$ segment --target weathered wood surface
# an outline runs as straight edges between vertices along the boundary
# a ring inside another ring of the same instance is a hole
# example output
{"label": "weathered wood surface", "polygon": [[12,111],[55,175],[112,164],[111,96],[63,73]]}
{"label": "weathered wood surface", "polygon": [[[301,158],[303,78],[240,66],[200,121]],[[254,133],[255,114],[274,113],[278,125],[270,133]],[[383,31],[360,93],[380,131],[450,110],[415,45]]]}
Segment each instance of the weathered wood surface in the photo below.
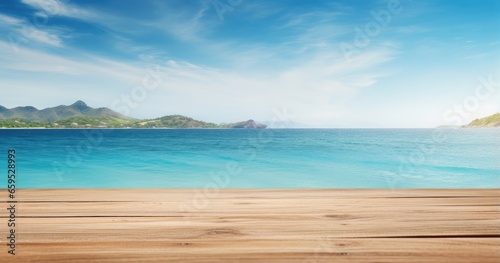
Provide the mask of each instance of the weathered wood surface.
{"label": "weathered wood surface", "polygon": [[[234,189],[214,190],[205,196],[203,190],[181,189],[148,189],[104,190],[89,189],[63,190],[22,189],[17,191],[17,256],[7,254],[8,246],[2,245],[0,262],[267,262],[500,262],[500,189],[406,190],[351,190],[339,189],[317,190],[272,190]],[[5,209],[8,205],[5,193],[0,199],[2,204],[1,225],[6,225],[8,215]],[[4,245],[7,228],[3,226],[0,230]]]}

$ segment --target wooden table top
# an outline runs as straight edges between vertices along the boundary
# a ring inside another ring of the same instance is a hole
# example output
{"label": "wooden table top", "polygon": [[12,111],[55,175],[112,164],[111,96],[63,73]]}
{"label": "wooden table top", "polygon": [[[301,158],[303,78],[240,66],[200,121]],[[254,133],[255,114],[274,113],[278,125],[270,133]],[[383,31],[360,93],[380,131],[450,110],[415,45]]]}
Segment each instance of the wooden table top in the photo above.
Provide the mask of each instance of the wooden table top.
{"label": "wooden table top", "polygon": [[[255,189],[227,189],[206,191],[202,189],[19,189],[16,194],[16,256],[7,254],[7,227],[0,228],[2,239],[0,262],[270,262],[496,262],[500,262],[500,189],[410,189],[406,190],[356,189],[271,190]],[[2,205],[0,225],[5,226],[9,217],[6,189],[0,197]]]}

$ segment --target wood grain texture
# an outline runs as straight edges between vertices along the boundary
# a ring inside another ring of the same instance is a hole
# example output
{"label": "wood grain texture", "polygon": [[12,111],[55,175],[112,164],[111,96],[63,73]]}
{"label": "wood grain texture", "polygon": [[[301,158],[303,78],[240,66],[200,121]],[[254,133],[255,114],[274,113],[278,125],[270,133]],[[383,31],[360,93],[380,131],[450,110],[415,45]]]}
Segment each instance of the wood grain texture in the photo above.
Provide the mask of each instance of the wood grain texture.
{"label": "wood grain texture", "polygon": [[[397,190],[324,189],[302,190],[227,189],[209,191],[190,189],[22,189],[17,192],[17,256],[8,256],[6,245],[1,253],[0,262],[297,262],[500,262],[500,189],[419,189]],[[0,199],[2,206],[0,225],[6,224],[8,204],[5,193]],[[7,228],[0,228],[1,235],[5,236]]]}

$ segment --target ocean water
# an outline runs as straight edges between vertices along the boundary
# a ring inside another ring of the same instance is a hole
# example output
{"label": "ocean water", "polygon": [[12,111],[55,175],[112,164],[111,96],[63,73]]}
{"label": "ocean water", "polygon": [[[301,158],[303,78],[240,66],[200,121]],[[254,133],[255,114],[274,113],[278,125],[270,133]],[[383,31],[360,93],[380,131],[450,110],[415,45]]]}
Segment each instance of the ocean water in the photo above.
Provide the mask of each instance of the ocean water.
{"label": "ocean water", "polygon": [[7,186],[7,149],[16,149],[17,179],[17,188],[464,188],[500,188],[500,129],[275,129],[253,130],[225,129],[150,129],[146,130],[126,129],[111,130],[33,129],[0,129],[0,158],[4,164],[4,179],[0,179],[2,188]]}

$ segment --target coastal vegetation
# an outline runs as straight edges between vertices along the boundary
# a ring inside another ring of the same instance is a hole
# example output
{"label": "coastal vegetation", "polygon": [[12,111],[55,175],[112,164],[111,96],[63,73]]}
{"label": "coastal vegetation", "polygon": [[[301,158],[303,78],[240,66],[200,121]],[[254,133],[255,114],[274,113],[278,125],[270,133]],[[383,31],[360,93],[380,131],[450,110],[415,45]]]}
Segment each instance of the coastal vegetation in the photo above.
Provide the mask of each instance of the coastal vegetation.
{"label": "coastal vegetation", "polygon": [[500,113],[498,113],[482,118],[474,120],[465,127],[469,128],[490,127],[500,127]]}
{"label": "coastal vegetation", "polygon": [[196,120],[192,118],[180,115],[169,115],[158,118],[140,120],[119,113],[107,108],[93,108],[88,106],[82,101],[78,101],[70,106],[61,105],[56,107],[39,110],[31,106],[18,107],[10,109],[0,106],[0,128],[266,128],[265,124],[259,124],[252,120],[226,124],[218,124]]}

